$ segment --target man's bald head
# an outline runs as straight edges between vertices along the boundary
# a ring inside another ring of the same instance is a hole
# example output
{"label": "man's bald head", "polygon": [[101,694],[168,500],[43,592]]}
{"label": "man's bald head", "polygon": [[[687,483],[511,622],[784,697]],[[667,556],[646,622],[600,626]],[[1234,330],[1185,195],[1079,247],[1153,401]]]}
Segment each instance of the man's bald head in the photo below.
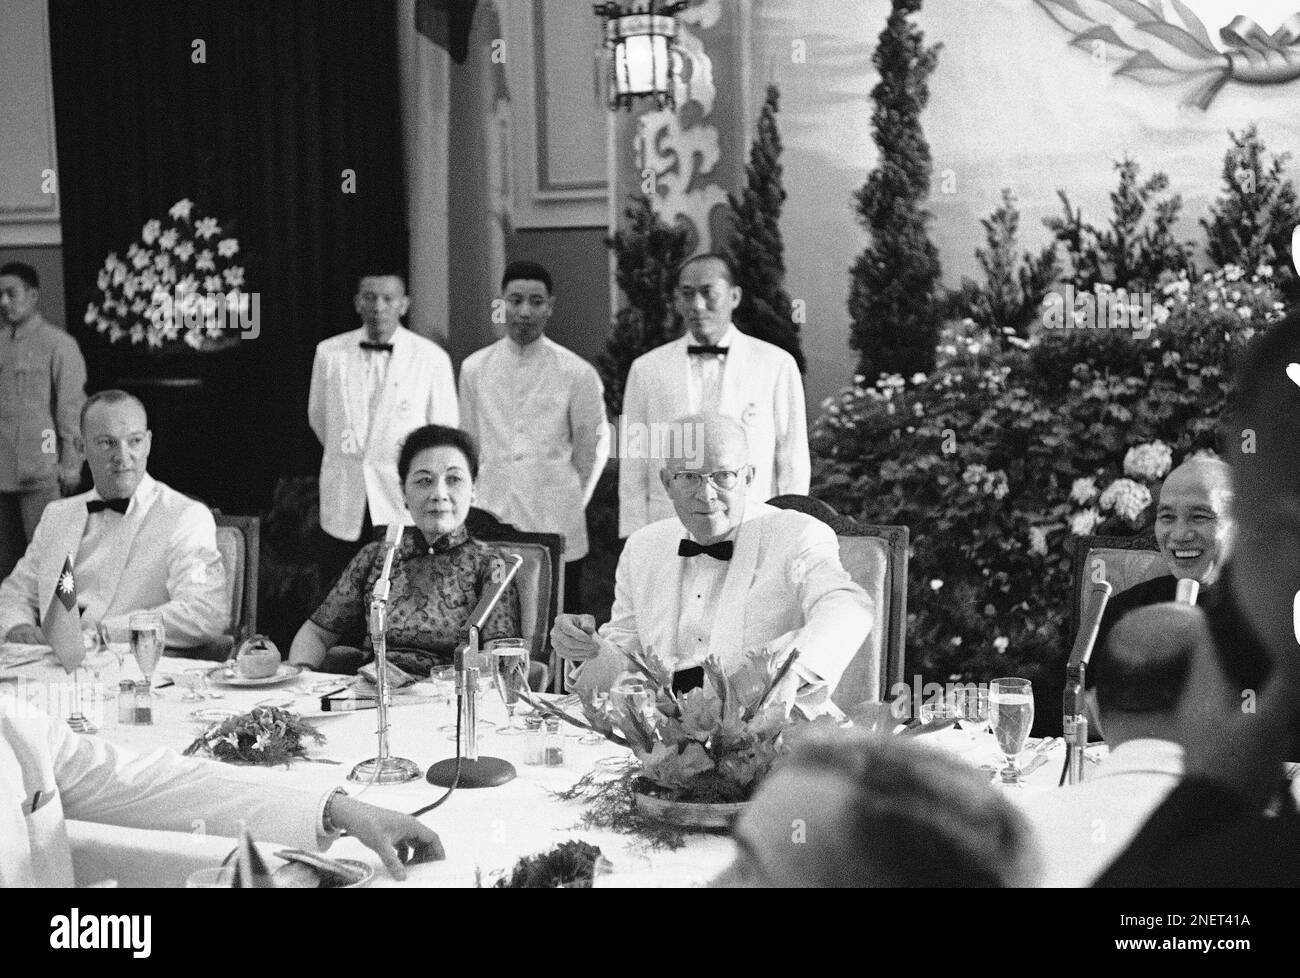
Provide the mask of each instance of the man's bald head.
{"label": "man's bald head", "polygon": [[702,413],[684,417],[672,425],[681,431],[682,448],[694,445],[694,451],[684,451],[666,459],[660,479],[684,527],[698,541],[708,543],[725,537],[743,521],[747,492],[754,476],[745,429],[735,419],[716,413]]}
{"label": "man's bald head", "polygon": [[1183,690],[1192,658],[1199,644],[1208,639],[1202,612],[1193,606],[1168,603],[1138,608],[1125,615],[1113,628],[1095,666],[1097,671],[1096,695],[1108,742],[1126,739],[1124,725],[1138,719],[1143,725],[1167,725],[1170,738],[1174,735],[1174,714]]}
{"label": "man's bald head", "polygon": [[1231,506],[1233,494],[1232,469],[1220,459],[1206,456],[1196,456],[1186,460],[1168,475],[1160,490],[1154,529],[1157,543],[1172,573],[1178,578],[1193,579],[1206,586],[1214,584],[1232,552],[1237,532]]}

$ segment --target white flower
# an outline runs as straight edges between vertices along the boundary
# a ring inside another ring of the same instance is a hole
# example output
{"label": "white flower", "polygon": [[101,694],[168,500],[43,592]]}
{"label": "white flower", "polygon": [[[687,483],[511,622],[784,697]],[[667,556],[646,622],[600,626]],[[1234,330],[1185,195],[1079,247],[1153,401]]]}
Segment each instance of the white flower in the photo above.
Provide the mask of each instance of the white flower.
{"label": "white flower", "polygon": [[175,220],[188,220],[192,209],[194,205],[192,200],[187,198],[183,198],[172,206],[169,210],[169,215]]}
{"label": "white flower", "polygon": [[137,270],[142,269],[150,265],[150,258],[149,253],[143,250],[137,250],[132,257],[132,265]]}
{"label": "white flower", "polygon": [[173,228],[169,228],[159,236],[158,243],[163,249],[170,250],[174,249],[178,240],[178,232]]}
{"label": "white flower", "polygon": [[1009,645],[1009,639],[1005,636],[998,636],[993,640],[993,645],[996,651],[1000,654],[1005,653]]}
{"label": "white flower", "polygon": [[195,246],[190,240],[183,240],[175,247],[175,253],[178,259],[182,262],[187,262],[195,252]]}
{"label": "white flower", "polygon": [[244,283],[244,269],[240,266],[232,266],[224,270],[223,277],[226,283],[229,287],[236,288]]}
{"label": "white flower", "polygon": [[1256,270],[1256,275],[1262,278],[1271,278],[1273,275],[1273,268],[1266,264],[1260,264]]}
{"label": "white flower", "polygon": [[160,221],[154,219],[147,222],[142,228],[141,239],[148,245],[152,246],[159,236],[162,230]]}
{"label": "white flower", "polygon": [[194,263],[197,271],[214,271],[216,269],[213,252],[205,248],[199,252]]}
{"label": "white flower", "polygon": [[1112,483],[1102,494],[1099,505],[1104,510],[1114,510],[1116,514],[1134,523],[1152,501],[1151,493],[1144,485],[1125,478],[1121,478]]}
{"label": "white flower", "polygon": [[94,323],[98,317],[99,312],[98,308],[94,303],[89,304],[86,312],[83,318],[83,322],[87,325]]}
{"label": "white flower", "polygon": [[1150,443],[1130,448],[1124,458],[1123,469],[1126,476],[1151,480],[1162,478],[1172,467],[1172,449],[1160,440]]}
{"label": "white flower", "polygon": [[201,238],[208,239],[221,233],[221,230],[216,219],[211,217],[207,217],[199,220],[195,225],[195,234]]}
{"label": "white flower", "polygon": [[1230,282],[1234,282],[1240,280],[1244,275],[1243,269],[1233,264],[1228,264],[1223,267],[1222,272],[1226,280]]}
{"label": "white flower", "polygon": [[1005,497],[1009,493],[1009,488],[1005,471],[998,470],[989,474],[984,483],[983,488],[986,493],[991,493],[995,499],[999,500]]}
{"label": "white flower", "polygon": [[210,293],[222,291],[223,287],[221,277],[214,275],[210,275],[204,278],[203,286],[204,290]]}
{"label": "white flower", "polygon": [[919,385],[925,383],[927,379],[927,375],[922,372],[916,372],[911,378],[911,383],[914,385]]}
{"label": "white flower", "polygon": [[931,590],[937,592],[944,586],[944,582],[939,579],[932,579],[929,583]]}
{"label": "white flower", "polygon": [[1091,534],[1100,520],[1100,513],[1094,508],[1090,508],[1075,514],[1071,519],[1070,526],[1072,534],[1082,536]]}
{"label": "white flower", "polygon": [[231,257],[237,253],[239,249],[238,240],[231,238],[222,239],[218,244],[217,249],[218,254],[223,257]]}
{"label": "white flower", "polygon": [[1045,556],[1048,554],[1048,531],[1046,527],[1032,526],[1029,531],[1030,546],[1029,546],[1030,552],[1038,555]]}
{"label": "white flower", "polygon": [[961,636],[954,636],[951,640],[951,644],[954,646],[959,646],[962,644],[962,640]]}
{"label": "white flower", "polygon": [[1152,312],[1152,319],[1158,327],[1167,322],[1171,314],[1169,309],[1163,305],[1158,305],[1153,307]]}
{"label": "white flower", "polygon": [[1078,478],[1073,481],[1070,493],[1070,499],[1081,505],[1087,505],[1098,493],[1094,477]]}
{"label": "white flower", "polygon": [[1252,315],[1252,311],[1248,306],[1242,305],[1236,310],[1239,316],[1244,320],[1249,320]]}

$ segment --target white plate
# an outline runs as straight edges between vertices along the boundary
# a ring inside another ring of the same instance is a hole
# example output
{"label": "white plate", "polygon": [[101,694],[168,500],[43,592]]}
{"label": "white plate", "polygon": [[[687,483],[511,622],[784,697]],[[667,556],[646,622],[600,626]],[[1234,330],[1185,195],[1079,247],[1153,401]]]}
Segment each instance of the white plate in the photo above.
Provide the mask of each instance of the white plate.
{"label": "white plate", "polygon": [[276,673],[270,676],[252,679],[240,675],[237,671],[235,677],[228,677],[225,673],[225,666],[219,666],[210,670],[207,674],[208,681],[216,685],[238,688],[247,688],[277,685],[297,677],[302,671],[302,666],[281,663]]}

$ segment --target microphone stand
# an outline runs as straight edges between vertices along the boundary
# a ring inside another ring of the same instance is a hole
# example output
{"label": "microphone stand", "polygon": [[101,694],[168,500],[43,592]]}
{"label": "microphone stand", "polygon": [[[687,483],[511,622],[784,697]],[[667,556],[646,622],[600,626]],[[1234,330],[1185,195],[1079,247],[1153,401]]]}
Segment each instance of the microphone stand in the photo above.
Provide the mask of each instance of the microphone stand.
{"label": "microphone stand", "polygon": [[1063,703],[1063,736],[1067,750],[1064,777],[1066,784],[1077,784],[1083,781],[1084,752],[1088,743],[1088,722],[1086,717],[1084,696],[1086,669],[1099,633],[1102,616],[1113,589],[1107,581],[1093,583],[1091,591],[1093,599],[1084,618],[1068,663]]}
{"label": "microphone stand", "polygon": [[376,661],[376,705],[378,745],[378,756],[356,764],[349,775],[349,780],[356,782],[387,784],[399,784],[418,779],[421,773],[419,766],[409,759],[390,756],[388,742],[389,721],[388,716],[389,697],[386,648],[386,624],[387,604],[391,587],[390,575],[398,541],[392,540],[389,545],[382,572],[373,590],[369,613],[369,630]]}
{"label": "microphone stand", "polygon": [[471,615],[467,643],[456,648],[455,661],[458,727],[465,731],[465,748],[462,754],[459,731],[456,743],[456,755],[432,764],[425,776],[430,784],[451,789],[456,787],[475,788],[500,786],[517,777],[516,767],[501,758],[478,755],[477,706],[476,697],[483,656],[480,650],[480,631],[523,562],[520,556],[512,554],[510,566],[500,582],[480,602]]}

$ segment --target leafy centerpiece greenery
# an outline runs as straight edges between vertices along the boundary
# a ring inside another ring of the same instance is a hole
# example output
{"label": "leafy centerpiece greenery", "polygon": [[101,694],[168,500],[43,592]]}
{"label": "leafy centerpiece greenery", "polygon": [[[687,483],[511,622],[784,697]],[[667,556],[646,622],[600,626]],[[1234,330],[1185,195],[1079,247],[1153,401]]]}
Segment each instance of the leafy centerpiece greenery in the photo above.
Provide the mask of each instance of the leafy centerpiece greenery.
{"label": "leafy centerpiece greenery", "polygon": [[295,758],[306,759],[304,744],[308,739],[318,744],[324,743],[325,737],[298,716],[274,707],[256,707],[249,712],[211,725],[182,752],[189,756],[201,751],[218,760],[229,762],[270,766],[287,765]]}
{"label": "leafy centerpiece greenery", "polygon": [[[723,805],[747,802],[785,748],[786,737],[801,720],[792,718],[786,704],[774,696],[799,656],[797,649],[784,658],[766,650],[747,653],[740,667],[727,673],[715,657],[704,662],[705,686],[683,693],[673,691],[673,670],[651,652],[629,654],[630,669],[608,694],[580,693],[585,723],[537,700],[534,705],[630,749],[635,759],[609,778],[593,773],[559,796],[593,802],[585,825],[641,832],[651,821],[634,814],[637,794],[683,804]],[[670,834],[652,841],[672,846],[679,841]]]}
{"label": "leafy centerpiece greenery", "polygon": [[544,853],[520,859],[516,864],[510,876],[496,881],[495,888],[592,888],[596,861],[601,857],[601,849],[581,841],[569,840]]}

